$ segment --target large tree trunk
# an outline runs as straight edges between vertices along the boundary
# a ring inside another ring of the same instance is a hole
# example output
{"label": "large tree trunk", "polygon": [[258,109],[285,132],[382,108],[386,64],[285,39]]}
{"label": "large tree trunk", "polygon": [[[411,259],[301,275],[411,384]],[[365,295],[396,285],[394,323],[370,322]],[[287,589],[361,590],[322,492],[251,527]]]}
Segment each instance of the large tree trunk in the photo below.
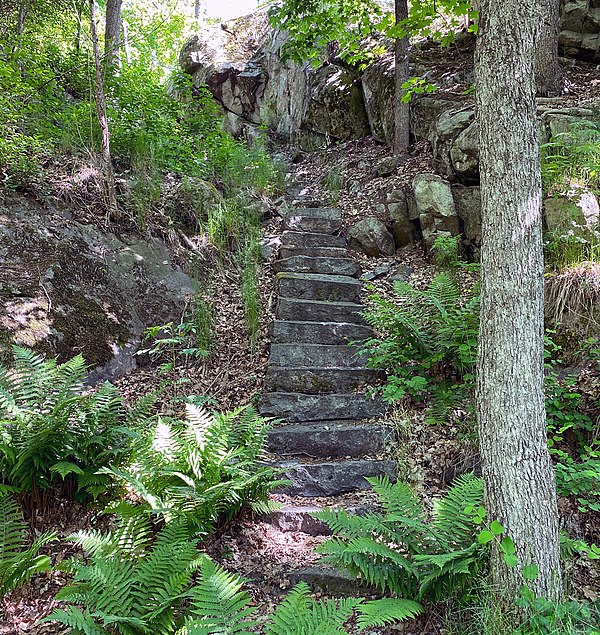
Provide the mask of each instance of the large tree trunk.
{"label": "large tree trunk", "polygon": [[544,0],[540,3],[544,12],[537,38],[535,63],[536,75],[536,84],[537,94],[543,96],[550,96],[559,95],[562,91],[564,81],[561,68],[558,59],[558,36],[560,16],[560,0]]}
{"label": "large tree trunk", "polygon": [[541,227],[541,185],[535,95],[535,40],[542,18],[535,4],[516,0],[483,0],[481,4],[479,32],[476,55],[476,93],[480,130],[480,164],[482,211],[482,300],[478,367],[477,405],[482,463],[489,518],[499,520],[515,543],[519,560],[518,567],[507,568],[498,550],[494,555],[493,575],[497,588],[514,597],[523,582],[522,567],[534,563],[540,568],[538,578],[527,583],[537,594],[555,600],[561,594],[561,573],[559,559],[558,520],[555,481],[547,445],[543,383],[543,261]]}
{"label": "large tree trunk", "polygon": [[121,30],[121,10],[122,0],[107,0],[106,5],[105,45],[105,68],[109,69],[120,66]]}
{"label": "large tree trunk", "polygon": [[99,48],[95,9],[95,0],[89,0],[91,33],[92,44],[94,54],[96,73],[96,87],[95,94],[97,117],[101,134],[101,147],[104,166],[104,171],[108,213],[114,220],[118,219],[119,213],[116,191],[115,181],[110,150],[110,134],[106,112],[106,103],[104,90],[102,65]]}
{"label": "large tree trunk", "polygon": [[[404,90],[402,86],[409,78],[408,52],[409,46],[409,41],[408,36],[400,38],[397,38],[395,42],[395,102],[394,123],[395,127],[394,142],[394,153],[398,155],[406,153],[409,147],[410,127],[410,111],[409,104],[402,101]],[[395,18],[397,24],[408,18],[408,5],[407,0],[395,0]]]}

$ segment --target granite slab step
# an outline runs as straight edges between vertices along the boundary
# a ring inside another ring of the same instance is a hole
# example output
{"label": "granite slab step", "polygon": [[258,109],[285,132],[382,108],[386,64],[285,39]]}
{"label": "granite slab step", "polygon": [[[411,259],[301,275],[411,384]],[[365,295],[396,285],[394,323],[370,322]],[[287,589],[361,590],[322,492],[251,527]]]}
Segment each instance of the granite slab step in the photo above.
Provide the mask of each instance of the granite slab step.
{"label": "granite slab step", "polygon": [[292,247],[315,248],[327,247],[338,248],[346,248],[346,241],[345,237],[328,234],[307,232],[285,231],[281,235],[281,245]]}
{"label": "granite slab step", "polygon": [[265,389],[269,392],[295,392],[307,394],[314,394],[333,393],[343,391],[351,391],[378,383],[385,378],[385,372],[361,367],[355,368],[315,368],[293,367],[273,367],[268,368],[265,379]]}
{"label": "granite slab step", "polygon": [[295,585],[301,582],[308,584],[313,590],[332,595],[339,596],[354,596],[364,594],[366,587],[364,583],[342,570],[320,565],[316,565],[290,571],[287,575],[287,577],[291,585]]}
{"label": "granite slab step", "polygon": [[356,393],[328,394],[315,395],[311,394],[276,392],[264,393],[259,400],[259,410],[262,416],[270,416],[283,419],[289,422],[305,422],[325,420],[357,420],[374,418],[385,414],[388,406],[379,398],[373,398]]}
{"label": "granite slab step", "polygon": [[302,321],[274,320],[270,326],[271,342],[285,343],[343,344],[354,341],[362,341],[373,337],[374,333],[369,327],[358,324],[343,322],[320,322]]}
{"label": "granite slab step", "polygon": [[368,361],[368,356],[359,353],[357,348],[345,344],[341,345],[303,344],[291,344],[276,343],[271,344],[269,361],[269,365],[287,367],[294,366],[330,368],[352,368],[365,367]]}
{"label": "granite slab step", "polygon": [[334,234],[342,229],[341,212],[333,208],[298,208],[287,213],[284,218],[284,225],[288,230],[314,233]]}
{"label": "granite slab step", "polygon": [[362,286],[357,279],[347,276],[306,273],[280,272],[276,275],[279,294],[283,296],[304,299],[333,302],[338,301],[355,302],[359,300]]}
{"label": "granite slab step", "polygon": [[308,300],[298,299],[281,296],[277,300],[276,318],[280,320],[322,322],[342,322],[363,325],[365,324],[364,318],[362,314],[365,308],[363,305],[351,302],[325,302],[313,300]]}
{"label": "granite slab step", "polygon": [[304,497],[334,496],[372,487],[365,478],[386,475],[393,481],[396,477],[396,463],[391,460],[354,460],[350,461],[307,463],[290,461],[277,464],[285,470],[285,478],[290,479],[290,484],[279,490],[286,494]]}
{"label": "granite slab step", "polygon": [[276,272],[313,273],[331,275],[338,275],[354,277],[359,277],[361,273],[361,268],[357,261],[348,258],[315,257],[298,255],[278,260],[274,263],[274,268]]}
{"label": "granite slab step", "polygon": [[315,458],[332,458],[357,457],[381,454],[392,442],[394,437],[392,426],[380,424],[363,424],[351,425],[345,422],[319,422],[308,424],[281,426],[273,429],[269,432],[267,448],[269,452],[282,456],[307,456]]}
{"label": "granite slab step", "polygon": [[317,257],[336,258],[348,258],[348,253],[347,249],[338,247],[308,247],[294,246],[282,244],[279,250],[279,256],[281,259],[285,259],[293,257],[302,256],[317,258]]}

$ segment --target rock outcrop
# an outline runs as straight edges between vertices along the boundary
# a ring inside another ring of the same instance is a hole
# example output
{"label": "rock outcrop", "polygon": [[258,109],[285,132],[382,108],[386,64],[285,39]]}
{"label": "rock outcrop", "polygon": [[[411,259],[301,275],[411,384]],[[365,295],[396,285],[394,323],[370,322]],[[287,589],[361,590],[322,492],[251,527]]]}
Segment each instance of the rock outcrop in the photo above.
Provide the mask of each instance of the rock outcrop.
{"label": "rock outcrop", "polygon": [[561,30],[559,36],[559,45],[565,55],[591,61],[600,61],[600,0],[567,0],[564,5],[561,20]]}
{"label": "rock outcrop", "polygon": [[12,342],[30,347],[63,360],[81,352],[93,369],[90,380],[111,379],[130,370],[135,364],[133,354],[146,326],[166,323],[180,316],[185,302],[194,292],[194,282],[173,264],[165,244],[157,239],[141,239],[137,236],[117,236],[71,219],[69,214],[42,207],[16,196],[0,205],[0,257],[2,261],[2,278],[0,282],[0,343],[5,346]]}

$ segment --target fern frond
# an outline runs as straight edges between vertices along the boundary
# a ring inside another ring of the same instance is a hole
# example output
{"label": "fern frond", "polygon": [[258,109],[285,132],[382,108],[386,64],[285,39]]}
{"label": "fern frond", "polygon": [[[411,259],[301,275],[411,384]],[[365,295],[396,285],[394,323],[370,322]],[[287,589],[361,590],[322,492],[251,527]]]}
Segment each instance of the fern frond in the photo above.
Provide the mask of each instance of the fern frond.
{"label": "fern frond", "polygon": [[390,598],[385,598],[362,603],[358,607],[358,624],[361,629],[383,626],[396,622],[415,618],[423,612],[423,606],[417,602],[408,599]]}

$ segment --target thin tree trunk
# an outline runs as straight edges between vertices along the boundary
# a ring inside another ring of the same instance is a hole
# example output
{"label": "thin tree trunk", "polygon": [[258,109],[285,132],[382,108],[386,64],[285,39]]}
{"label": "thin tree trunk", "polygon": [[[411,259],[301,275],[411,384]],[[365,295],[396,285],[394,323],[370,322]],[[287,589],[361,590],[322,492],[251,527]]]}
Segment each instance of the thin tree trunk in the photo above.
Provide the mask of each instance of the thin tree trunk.
{"label": "thin tree trunk", "polygon": [[[561,595],[561,573],[559,559],[558,520],[555,481],[547,445],[544,396],[543,337],[543,261],[541,227],[541,185],[535,95],[535,39],[542,18],[537,5],[519,0],[483,0],[481,8],[476,55],[476,93],[480,130],[480,165],[482,212],[482,299],[478,366],[477,406],[482,464],[489,518],[499,520],[515,543],[519,560],[518,567],[507,567],[498,551],[494,554],[493,575],[497,588],[515,598],[520,585],[526,583],[539,595],[554,600]],[[521,567],[536,564],[540,571],[536,580],[524,582]]]}
{"label": "thin tree trunk", "polygon": [[[394,154],[399,155],[406,153],[408,149],[410,141],[410,109],[409,104],[402,101],[404,90],[402,86],[409,78],[409,67],[408,63],[409,45],[409,41],[408,36],[395,39],[395,98],[394,102],[395,106],[394,117],[395,130],[394,137]],[[395,18],[397,24],[408,18],[408,7],[407,0],[395,0]]]}
{"label": "thin tree trunk", "polygon": [[119,216],[118,202],[117,202],[115,182],[110,150],[110,133],[106,113],[106,103],[104,90],[102,65],[99,48],[95,9],[95,0],[89,0],[91,32],[92,43],[93,47],[96,72],[96,92],[95,97],[97,114],[101,135],[101,147],[104,166],[108,213],[110,217],[116,220]]}
{"label": "thin tree trunk", "polygon": [[539,29],[535,51],[536,84],[537,94],[541,96],[553,96],[558,95],[562,92],[564,81],[562,71],[558,59],[558,38],[560,15],[560,0],[544,0],[541,4],[545,13]]}
{"label": "thin tree trunk", "polygon": [[201,15],[201,0],[195,0],[194,7],[194,16],[196,20],[199,20]]}
{"label": "thin tree trunk", "polygon": [[105,66],[108,72],[113,68],[120,66],[121,30],[121,10],[122,0],[107,0],[106,7],[105,44]]}

